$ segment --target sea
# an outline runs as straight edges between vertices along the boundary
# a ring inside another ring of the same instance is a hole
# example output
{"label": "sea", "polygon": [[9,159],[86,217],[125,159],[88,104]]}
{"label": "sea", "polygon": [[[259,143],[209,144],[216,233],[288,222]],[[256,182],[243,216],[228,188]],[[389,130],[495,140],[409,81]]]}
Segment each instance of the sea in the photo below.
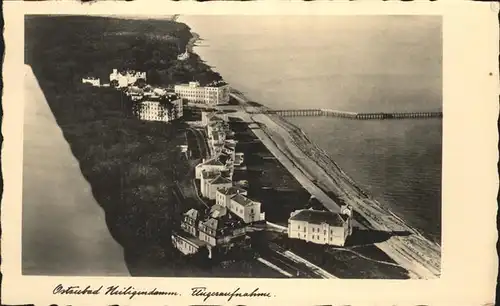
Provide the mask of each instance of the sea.
{"label": "sea", "polygon": [[[442,111],[442,19],[438,16],[379,16],[375,15],[355,16],[301,15],[260,16],[252,15],[190,15],[178,18],[202,37],[193,50],[229,83],[252,100],[276,109],[325,108],[347,111],[372,112]],[[328,152],[331,158],[368,193],[432,241],[441,243],[441,231],[442,119],[419,119],[372,121],[355,121],[346,119],[318,117],[295,117],[286,119],[302,129],[311,140]]]}

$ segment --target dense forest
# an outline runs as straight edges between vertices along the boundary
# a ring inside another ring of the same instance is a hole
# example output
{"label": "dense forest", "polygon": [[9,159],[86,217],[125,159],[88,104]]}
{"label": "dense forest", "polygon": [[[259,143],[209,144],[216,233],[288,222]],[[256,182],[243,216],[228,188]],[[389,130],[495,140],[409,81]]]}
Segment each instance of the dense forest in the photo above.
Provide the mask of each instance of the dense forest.
{"label": "dense forest", "polygon": [[189,204],[180,202],[175,190],[177,180],[188,179],[189,165],[179,152],[178,145],[185,143],[185,127],[182,122],[166,123],[140,121],[133,114],[132,101],[120,91],[81,84],[81,77],[90,74],[107,79],[112,68],[131,68],[148,70],[149,80],[161,83],[182,82],[192,78],[207,81],[221,78],[195,55],[183,63],[176,61],[179,50],[183,51],[191,37],[190,29],[186,25],[167,20],[138,21],[99,17],[53,16],[26,16],[25,29],[25,62],[32,67],[58,123],[75,156],[79,161],[82,172],[91,185],[94,196],[105,212],[107,225],[114,239],[122,245],[127,265],[132,275],[169,276],[209,275],[201,258],[184,258],[171,245],[171,233],[178,225],[183,212],[189,209]]}

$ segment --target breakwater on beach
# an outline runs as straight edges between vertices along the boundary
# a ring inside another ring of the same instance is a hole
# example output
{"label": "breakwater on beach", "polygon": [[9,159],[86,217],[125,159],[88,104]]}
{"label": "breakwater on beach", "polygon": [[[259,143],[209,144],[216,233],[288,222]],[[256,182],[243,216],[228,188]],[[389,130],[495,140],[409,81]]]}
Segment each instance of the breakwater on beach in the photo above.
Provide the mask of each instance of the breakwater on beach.
{"label": "breakwater on beach", "polygon": [[343,118],[359,120],[373,120],[396,119],[412,119],[435,118],[442,118],[442,112],[376,112],[370,112],[366,113],[360,112],[351,112],[328,109],[284,109],[274,110],[268,109],[263,112],[269,114],[275,114],[284,117],[303,117],[301,116],[314,117],[323,116],[330,117]]}
{"label": "breakwater on beach", "polygon": [[[351,204],[359,215],[357,221],[365,227],[390,233],[409,233],[409,235],[401,236],[396,235],[392,237],[391,243],[376,245],[398,262],[403,262],[407,265],[411,265],[420,278],[432,278],[440,275],[440,244],[430,240],[422,234],[419,230],[412,226],[388,208],[383,206],[352,179],[337,163],[332,160],[327,152],[314,144],[302,130],[279,115],[266,113],[271,109],[261,105],[262,113],[253,112],[251,116],[268,135],[272,139],[283,139],[281,146],[283,154],[287,155],[291,160],[295,160],[295,165],[304,174],[311,179],[313,183],[329,195],[332,191],[336,198],[337,205]],[[239,92],[231,95],[239,102],[245,104],[250,101],[241,93]],[[291,149],[293,147],[299,150]]]}
{"label": "breakwater on beach", "polygon": [[[426,112],[442,112],[441,20],[430,18],[405,19],[374,17],[332,19],[319,17],[283,17],[278,24],[275,17],[218,17],[181,16],[180,20],[188,25],[203,37],[203,47],[195,47],[194,51],[251,101],[261,102],[275,110],[300,109],[329,109],[371,113]],[[351,120],[331,116],[280,116],[299,128],[349,175],[356,184],[380,203],[437,244],[441,241],[441,192],[442,121],[439,116],[420,120]],[[247,110],[257,110],[261,105],[249,103]],[[372,56],[367,56],[367,49],[359,46],[361,40],[368,47]],[[414,35],[415,25],[421,29],[420,35]],[[273,31],[286,25],[287,31]],[[336,35],[331,37],[332,30],[337,30]],[[383,42],[378,34],[384,32]],[[413,48],[406,48],[411,43]]]}

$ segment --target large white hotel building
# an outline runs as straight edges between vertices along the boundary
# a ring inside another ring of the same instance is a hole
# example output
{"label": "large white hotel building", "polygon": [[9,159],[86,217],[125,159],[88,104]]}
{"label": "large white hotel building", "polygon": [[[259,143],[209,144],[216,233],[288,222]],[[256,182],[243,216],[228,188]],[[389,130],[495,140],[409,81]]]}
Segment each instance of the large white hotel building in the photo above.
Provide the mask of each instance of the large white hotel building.
{"label": "large white hotel building", "polygon": [[223,82],[215,82],[206,86],[200,86],[200,82],[191,82],[188,84],[175,85],[174,90],[179,96],[189,102],[196,103],[210,104],[214,105],[223,104],[227,104],[229,101],[230,88],[229,85]]}

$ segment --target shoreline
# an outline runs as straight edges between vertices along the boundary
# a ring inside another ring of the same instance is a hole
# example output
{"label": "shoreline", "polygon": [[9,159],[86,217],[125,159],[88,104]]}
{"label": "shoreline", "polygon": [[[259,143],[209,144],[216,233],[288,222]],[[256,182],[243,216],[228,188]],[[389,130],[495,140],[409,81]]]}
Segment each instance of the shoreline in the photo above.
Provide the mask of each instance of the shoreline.
{"label": "shoreline", "polygon": [[390,209],[381,205],[380,201],[375,198],[360,187],[357,182],[348,175],[330,156],[327,152],[311,140],[310,140],[305,132],[297,126],[284,118],[280,116],[275,116],[280,118],[275,121],[280,121],[286,125],[290,126],[292,131],[297,132],[298,136],[304,139],[304,142],[309,144],[314,147],[314,149],[321,153],[321,155],[334,165],[334,166],[345,178],[352,186],[358,192],[368,199],[376,202],[381,209],[385,210],[396,218],[402,223],[409,228],[416,234],[440,246],[440,244],[433,241],[428,238],[419,230],[407,224],[403,217],[399,216]]}
{"label": "shoreline", "polygon": [[[326,209],[339,210],[341,203],[337,203],[325,192],[330,192],[343,202],[351,205],[359,215],[355,220],[360,227],[392,233],[405,231],[411,233],[406,237],[394,235],[385,242],[375,243],[375,245],[411,274],[410,278],[423,279],[438,278],[441,274],[441,245],[426,238],[419,231],[408,225],[402,218],[383,206],[369,195],[322,149],[312,142],[302,130],[279,115],[261,114],[253,114],[252,109],[272,109],[257,102],[258,107],[248,103],[253,101],[247,98],[244,93],[231,87],[231,96],[240,102],[242,106],[242,113],[239,117],[247,122],[260,124],[261,129],[252,131],[282,164],[311,194],[319,194],[323,200],[319,199]],[[193,46],[200,36],[191,30],[193,36],[188,43],[189,52],[194,53]]]}
{"label": "shoreline", "polygon": [[[261,140],[289,171],[296,179],[309,180],[309,187],[323,195],[322,205],[331,210],[338,210],[341,204],[335,202],[326,194],[324,190],[331,192],[345,203],[351,204],[360,217],[355,218],[358,225],[370,229],[394,232],[407,231],[411,234],[405,237],[399,236],[393,236],[387,241],[374,244],[395,261],[410,272],[413,278],[420,278],[424,279],[437,278],[441,273],[440,261],[441,263],[440,245],[428,239],[391,211],[383,207],[363,190],[330,158],[326,152],[310,141],[302,130],[279,116],[271,116],[263,114],[253,115],[245,111],[248,122],[260,123],[262,134],[258,136]],[[237,94],[230,94],[244,104],[251,101],[242,93],[236,90]],[[271,148],[264,138],[273,143]],[[269,129],[273,126],[274,130]]]}

